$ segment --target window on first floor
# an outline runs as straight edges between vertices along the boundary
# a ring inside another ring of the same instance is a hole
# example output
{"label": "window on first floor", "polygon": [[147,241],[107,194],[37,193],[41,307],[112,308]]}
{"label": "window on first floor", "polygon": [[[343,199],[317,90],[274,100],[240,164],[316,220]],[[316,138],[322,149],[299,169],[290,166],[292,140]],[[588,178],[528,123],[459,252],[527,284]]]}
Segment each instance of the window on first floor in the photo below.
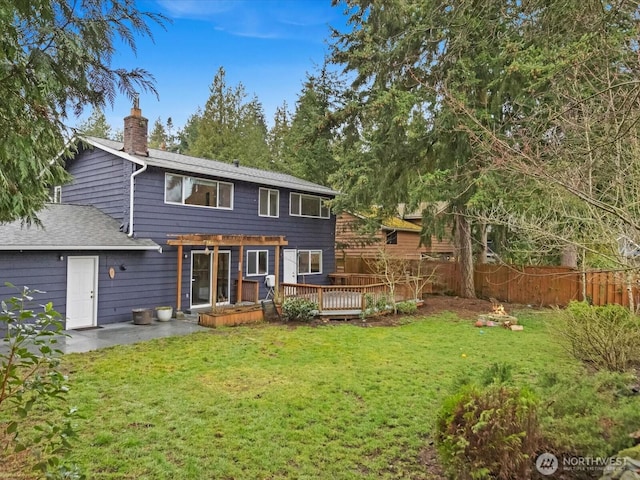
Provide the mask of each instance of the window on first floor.
{"label": "window on first floor", "polygon": [[393,230],[386,233],[386,244],[390,245],[394,245],[398,243],[397,235],[397,231]]}
{"label": "window on first floor", "polygon": [[298,275],[318,274],[322,273],[322,250],[298,250]]}
{"label": "window on first floor", "polygon": [[259,191],[259,216],[275,217],[279,217],[279,191],[274,189],[260,188]]}
{"label": "window on first floor", "polygon": [[268,271],[268,250],[247,250],[247,267],[246,272],[247,276],[267,275]]}
{"label": "window on first floor", "polygon": [[179,204],[200,206],[225,209],[233,209],[233,184],[229,183],[202,179],[193,177],[171,174],[165,174],[165,202]]}
{"label": "window on first floor", "polygon": [[290,215],[297,216],[323,218],[329,218],[330,214],[329,209],[325,203],[327,199],[319,196],[294,193],[290,193]]}

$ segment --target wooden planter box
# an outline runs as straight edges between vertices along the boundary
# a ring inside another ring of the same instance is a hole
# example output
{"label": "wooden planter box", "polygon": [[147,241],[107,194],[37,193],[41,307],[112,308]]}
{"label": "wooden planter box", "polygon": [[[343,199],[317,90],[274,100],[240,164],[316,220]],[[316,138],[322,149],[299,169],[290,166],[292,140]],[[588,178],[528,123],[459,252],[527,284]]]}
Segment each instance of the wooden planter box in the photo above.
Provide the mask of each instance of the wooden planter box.
{"label": "wooden planter box", "polygon": [[216,312],[203,312],[199,313],[199,318],[198,323],[203,326],[211,327],[232,326],[263,321],[263,313],[261,308],[259,305],[254,307],[247,307],[229,308]]}

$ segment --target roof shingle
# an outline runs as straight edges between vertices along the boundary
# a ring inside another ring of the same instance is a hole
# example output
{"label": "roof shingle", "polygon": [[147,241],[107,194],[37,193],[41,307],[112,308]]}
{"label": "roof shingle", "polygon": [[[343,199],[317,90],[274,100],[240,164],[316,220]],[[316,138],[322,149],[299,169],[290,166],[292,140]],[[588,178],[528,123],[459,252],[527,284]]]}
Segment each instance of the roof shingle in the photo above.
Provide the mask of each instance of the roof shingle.
{"label": "roof shingle", "polygon": [[119,231],[119,222],[92,206],[88,206],[65,204],[49,204],[37,214],[43,226],[21,224],[20,220],[0,225],[0,250],[134,250],[159,250],[160,246],[150,239],[131,238],[127,234]]}

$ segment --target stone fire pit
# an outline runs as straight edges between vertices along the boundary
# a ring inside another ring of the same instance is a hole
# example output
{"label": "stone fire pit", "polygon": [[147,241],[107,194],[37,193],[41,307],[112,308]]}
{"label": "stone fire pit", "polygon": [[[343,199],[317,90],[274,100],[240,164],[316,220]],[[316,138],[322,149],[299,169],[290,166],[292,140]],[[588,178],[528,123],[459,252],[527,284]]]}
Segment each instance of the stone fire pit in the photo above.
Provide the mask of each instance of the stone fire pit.
{"label": "stone fire pit", "polygon": [[518,325],[517,317],[508,314],[502,305],[494,301],[493,302],[494,304],[490,313],[484,314],[480,314],[476,323],[476,327],[485,327],[502,326],[513,331],[522,331],[524,326]]}

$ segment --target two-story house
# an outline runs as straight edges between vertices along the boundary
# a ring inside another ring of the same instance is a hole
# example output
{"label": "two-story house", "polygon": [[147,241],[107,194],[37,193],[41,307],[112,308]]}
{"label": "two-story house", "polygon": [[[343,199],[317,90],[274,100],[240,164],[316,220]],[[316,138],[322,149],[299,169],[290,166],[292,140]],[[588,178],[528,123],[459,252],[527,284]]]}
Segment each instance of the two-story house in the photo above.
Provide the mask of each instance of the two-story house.
{"label": "two-story house", "polygon": [[[332,189],[285,174],[147,148],[147,120],[135,106],[124,122],[124,143],[95,138],[77,139],[78,152],[65,166],[73,177],[72,183],[55,188],[55,200],[60,204],[50,204],[39,215],[44,228],[21,226],[20,221],[0,226],[0,280],[46,291],[45,300],[51,300],[67,320],[66,328],[79,328],[130,320],[132,309],[171,305],[182,311],[204,309],[241,300],[247,282],[258,282],[258,298],[266,297],[270,285],[278,282],[326,284],[334,266],[335,219],[325,202],[337,194]],[[11,290],[3,286],[0,290],[0,298],[12,295]]]}

